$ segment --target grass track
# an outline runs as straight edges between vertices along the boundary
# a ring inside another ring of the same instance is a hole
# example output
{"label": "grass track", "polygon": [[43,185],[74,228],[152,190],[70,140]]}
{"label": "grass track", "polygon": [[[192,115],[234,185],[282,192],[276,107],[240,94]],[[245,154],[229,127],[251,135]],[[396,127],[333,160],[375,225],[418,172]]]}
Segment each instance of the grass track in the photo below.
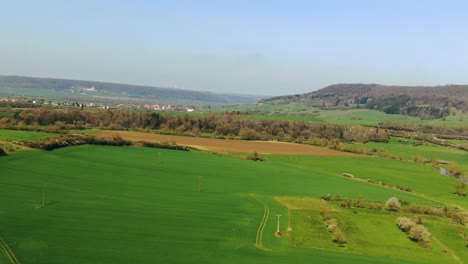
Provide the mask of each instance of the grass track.
{"label": "grass track", "polygon": [[15,255],[12,251],[10,247],[8,245],[1,236],[0,238],[0,246],[2,249],[4,253],[7,257],[11,263],[12,264],[20,264],[19,260],[17,259]]}
{"label": "grass track", "polygon": [[266,225],[269,215],[269,206],[264,202],[259,199],[254,195],[253,194],[250,196],[263,206],[264,210],[264,214],[261,222],[259,226],[257,231],[256,238],[255,246],[260,249],[262,250],[271,251],[271,250],[263,246],[262,240],[263,236],[264,228],[265,230]]}

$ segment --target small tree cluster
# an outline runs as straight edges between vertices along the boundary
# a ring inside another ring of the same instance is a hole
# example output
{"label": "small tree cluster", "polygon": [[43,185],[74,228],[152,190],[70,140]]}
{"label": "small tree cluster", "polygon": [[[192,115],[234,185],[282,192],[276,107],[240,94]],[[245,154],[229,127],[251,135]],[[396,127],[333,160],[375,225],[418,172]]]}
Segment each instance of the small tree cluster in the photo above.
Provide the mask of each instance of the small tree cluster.
{"label": "small tree cluster", "polygon": [[399,201],[396,197],[392,197],[386,201],[386,205],[385,208],[388,210],[393,211],[397,211],[399,210],[401,205]]}
{"label": "small tree cluster", "polygon": [[346,243],[346,237],[338,226],[338,223],[336,219],[332,218],[330,214],[328,213],[328,209],[324,207],[321,210],[322,217],[324,218],[328,231],[331,233],[333,242],[335,242],[342,246]]}
{"label": "small tree cluster", "polygon": [[408,234],[408,237],[412,240],[419,242],[421,246],[425,247],[429,247],[430,246],[429,242],[429,238],[431,235],[429,232],[423,225],[414,223],[412,220],[406,217],[399,217],[397,220],[397,224],[399,228],[403,231]]}

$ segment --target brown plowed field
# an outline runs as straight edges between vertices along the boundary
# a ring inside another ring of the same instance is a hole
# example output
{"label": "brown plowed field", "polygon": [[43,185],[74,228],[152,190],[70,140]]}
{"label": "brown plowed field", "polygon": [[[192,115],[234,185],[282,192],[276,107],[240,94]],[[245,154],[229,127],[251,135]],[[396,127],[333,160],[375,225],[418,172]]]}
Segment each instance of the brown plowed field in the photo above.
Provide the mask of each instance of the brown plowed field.
{"label": "brown plowed field", "polygon": [[179,136],[165,135],[137,132],[119,131],[99,131],[92,134],[98,136],[109,136],[118,135],[127,140],[136,141],[159,142],[175,142],[179,145],[188,146],[203,150],[215,151],[216,152],[240,153],[253,152],[255,151],[262,154],[294,154],[311,155],[334,156],[362,156],[355,154],[336,151],[325,148],[307,145],[280,142],[266,141],[225,140],[221,139],[203,138]]}

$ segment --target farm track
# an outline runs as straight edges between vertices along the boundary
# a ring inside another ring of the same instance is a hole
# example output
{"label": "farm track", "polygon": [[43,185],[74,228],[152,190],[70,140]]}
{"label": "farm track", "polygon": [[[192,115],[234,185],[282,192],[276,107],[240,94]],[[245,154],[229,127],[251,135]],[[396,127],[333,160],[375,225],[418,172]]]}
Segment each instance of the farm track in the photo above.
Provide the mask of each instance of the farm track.
{"label": "farm track", "polygon": [[260,200],[254,195],[252,193],[252,198],[254,199],[264,207],[264,214],[261,222],[257,231],[256,237],[256,241],[255,246],[260,249],[266,251],[271,251],[271,250],[263,246],[262,239],[264,230],[266,226],[266,223],[268,219],[269,215],[269,206],[264,202]]}
{"label": "farm track", "polygon": [[117,135],[124,139],[136,142],[140,141],[155,142],[159,143],[164,142],[174,142],[179,145],[187,146],[202,150],[206,150],[223,153],[223,152],[232,153],[248,153],[257,152],[261,154],[280,154],[303,155],[336,156],[365,157],[366,156],[333,150],[322,147],[300,144],[272,141],[258,141],[236,140],[219,139],[183,136],[165,135],[149,133],[126,131],[104,131],[98,131],[92,134],[97,136],[110,137]]}
{"label": "farm track", "polygon": [[5,253],[5,254],[9,260],[10,260],[11,264],[20,264],[19,260],[16,257],[9,246],[8,245],[4,240],[3,238],[0,238],[0,246]]}

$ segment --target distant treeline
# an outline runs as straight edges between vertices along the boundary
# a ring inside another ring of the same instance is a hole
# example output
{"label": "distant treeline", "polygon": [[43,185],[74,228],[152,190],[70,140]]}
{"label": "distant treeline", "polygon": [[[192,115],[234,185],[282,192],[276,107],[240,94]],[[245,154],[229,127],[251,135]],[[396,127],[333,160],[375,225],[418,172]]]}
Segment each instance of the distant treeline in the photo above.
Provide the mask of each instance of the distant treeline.
{"label": "distant treeline", "polygon": [[46,150],[52,150],[65,147],[81,145],[89,144],[92,145],[98,145],[121,146],[128,146],[132,145],[132,141],[124,140],[121,137],[115,136],[111,138],[105,137],[98,137],[87,135],[75,134],[73,135],[66,135],[56,138],[51,138],[35,141],[28,142],[24,143],[28,147],[41,149]]}
{"label": "distant treeline", "polygon": [[[450,109],[446,106],[442,108],[429,105],[425,106],[417,106],[411,103],[411,98],[405,94],[401,96],[394,97],[375,99],[368,102],[367,101],[366,108],[371,109],[382,111],[388,114],[398,114],[411,116],[418,117],[424,119],[439,119],[450,115]],[[358,104],[363,100],[357,98]]]}
{"label": "distant treeline", "polygon": [[[75,146],[88,144],[91,145],[122,146],[141,145],[145,147],[158,148],[187,151],[191,149],[190,147],[177,145],[176,143],[170,143],[164,142],[160,143],[146,142],[134,142],[124,139],[117,135],[110,137],[99,137],[91,135],[74,134],[64,135],[58,137],[50,138],[36,141],[22,142],[16,142],[29,147],[46,150],[52,150],[65,147]],[[0,147],[0,157],[3,151],[3,155],[7,154]]]}
{"label": "distant treeline", "polygon": [[337,139],[344,142],[366,142],[370,141],[387,142],[390,135],[383,129],[336,124],[325,124],[302,121],[260,120],[250,120],[236,113],[212,114],[200,116],[163,114],[155,112],[142,112],[127,110],[108,110],[58,109],[45,106],[37,109],[16,110],[13,115],[0,118],[0,128],[7,128],[33,130],[43,130],[46,126],[46,131],[57,132],[74,129],[83,129],[96,128],[115,130],[130,130],[148,131],[157,130],[161,133],[194,136],[199,136],[203,133],[209,133],[216,137],[251,140],[274,140],[290,142],[312,143],[319,139],[324,139],[328,140]]}

